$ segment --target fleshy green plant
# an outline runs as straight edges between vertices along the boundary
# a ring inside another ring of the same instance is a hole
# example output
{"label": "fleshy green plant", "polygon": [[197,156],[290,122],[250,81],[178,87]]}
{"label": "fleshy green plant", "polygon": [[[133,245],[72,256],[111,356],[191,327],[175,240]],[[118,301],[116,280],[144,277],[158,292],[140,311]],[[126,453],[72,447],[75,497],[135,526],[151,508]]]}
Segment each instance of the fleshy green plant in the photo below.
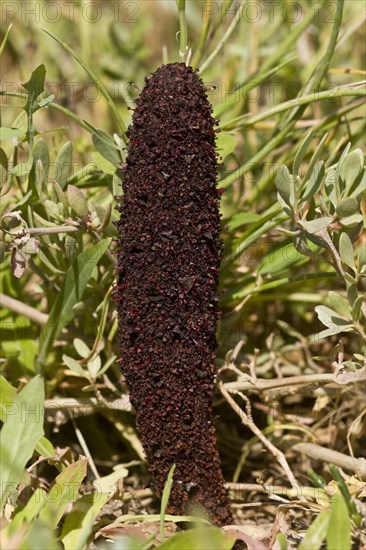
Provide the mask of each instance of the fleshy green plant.
{"label": "fleshy green plant", "polygon": [[364,156],[360,148],[350,152],[351,144],[349,143],[337,163],[326,165],[323,160],[319,160],[326,136],[320,142],[311,159],[303,178],[299,174],[300,166],[311,137],[310,133],[295,156],[291,174],[286,166],[280,166],[276,176],[277,197],[284,211],[292,222],[293,230],[282,230],[283,233],[292,237],[296,250],[305,256],[322,255],[327,263],[333,266],[346,291],[345,297],[331,289],[328,294],[328,300],[331,307],[319,306],[315,307],[319,320],[328,328],[315,336],[322,338],[345,332],[356,332],[365,342],[366,336],[363,326],[366,318],[366,311],[363,303],[362,280],[366,278],[366,255],[364,246],[360,246],[358,255],[355,259],[353,243],[357,241],[364,229],[364,219],[361,209],[361,201],[366,189],[366,171],[364,165]]}

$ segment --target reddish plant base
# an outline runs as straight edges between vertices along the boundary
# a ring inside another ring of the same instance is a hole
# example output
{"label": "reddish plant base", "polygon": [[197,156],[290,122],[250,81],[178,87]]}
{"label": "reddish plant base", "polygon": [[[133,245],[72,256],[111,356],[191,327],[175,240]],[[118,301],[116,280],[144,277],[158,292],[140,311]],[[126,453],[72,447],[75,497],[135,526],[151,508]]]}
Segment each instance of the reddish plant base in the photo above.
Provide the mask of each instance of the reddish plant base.
{"label": "reddish plant base", "polygon": [[160,67],[146,82],[133,115],[133,123],[128,132],[129,142],[127,163],[124,169],[124,195],[120,208],[117,302],[119,311],[119,331],[122,371],[129,385],[131,401],[136,411],[138,427],[158,496],[162,494],[169,470],[174,462],[176,466],[168,511],[175,514],[187,513],[203,506],[217,525],[225,525],[233,522],[227,498],[212,422],[212,401],[215,384],[215,361],[219,267],[222,244],[220,238],[219,194],[216,188],[217,170],[215,147],[215,120],[211,117],[212,108],[206,96],[204,85],[195,72],[183,64],[175,63]]}

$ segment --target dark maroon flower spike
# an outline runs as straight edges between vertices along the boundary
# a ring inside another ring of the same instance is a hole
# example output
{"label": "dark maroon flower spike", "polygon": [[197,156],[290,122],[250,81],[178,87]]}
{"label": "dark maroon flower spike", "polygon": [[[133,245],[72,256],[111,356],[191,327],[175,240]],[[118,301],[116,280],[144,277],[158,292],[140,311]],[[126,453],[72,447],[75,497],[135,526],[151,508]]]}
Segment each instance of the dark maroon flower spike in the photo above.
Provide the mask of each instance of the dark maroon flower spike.
{"label": "dark maroon flower spike", "polygon": [[216,330],[218,318],[218,283],[221,252],[219,202],[216,186],[217,174],[217,154],[215,150],[215,119],[202,82],[195,71],[180,62],[161,66],[146,82],[133,113],[133,122],[127,134],[130,139],[123,183],[124,195],[120,206],[117,302],[119,315],[120,363],[130,389],[130,399],[136,411],[137,424],[157,493],[160,497],[170,469],[174,462],[176,466],[168,511],[174,514],[186,514],[203,507],[218,526],[232,523],[212,422],[212,401],[215,384],[215,368]]}

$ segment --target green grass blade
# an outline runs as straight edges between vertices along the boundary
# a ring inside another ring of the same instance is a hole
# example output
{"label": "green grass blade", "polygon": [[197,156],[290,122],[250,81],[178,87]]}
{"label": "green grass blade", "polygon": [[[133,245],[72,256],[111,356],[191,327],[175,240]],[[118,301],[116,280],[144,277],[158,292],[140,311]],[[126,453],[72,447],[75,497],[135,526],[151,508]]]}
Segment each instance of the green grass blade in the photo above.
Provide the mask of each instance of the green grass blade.
{"label": "green grass blade", "polygon": [[0,57],[2,54],[6,44],[12,27],[12,23],[10,23],[8,27],[4,37],[1,44],[0,49]]}
{"label": "green grass blade", "polygon": [[216,57],[222,50],[241,19],[244,8],[246,4],[245,0],[241,2],[236,14],[231,23],[216,47],[206,60],[202,64],[200,68],[200,77],[207,70],[212,62]]}
{"label": "green grass blade", "polygon": [[294,109],[294,103],[298,107],[303,107],[315,102],[323,100],[328,100],[331,98],[352,96],[359,97],[365,97],[365,89],[348,89],[346,88],[333,91],[328,90],[314,94],[314,93],[306,95],[281,103],[270,109],[250,118],[246,115],[242,115],[226,122],[221,125],[221,130],[229,130],[235,128],[245,128],[250,127],[260,122],[283,112]]}
{"label": "green grass blade", "polygon": [[43,368],[46,359],[47,353],[52,343],[59,335],[64,325],[73,318],[74,313],[72,307],[81,300],[83,294],[93,270],[109,246],[111,239],[107,238],[93,245],[88,246],[83,252],[79,254],[74,263],[70,266],[66,272],[63,288],[54,303],[48,320],[41,333],[38,356],[36,366],[39,370]]}
{"label": "green grass blade", "polygon": [[86,548],[88,539],[92,532],[96,517],[99,513],[103,506],[108,500],[109,496],[108,493],[95,492],[91,494],[87,494],[77,500],[71,512],[66,516],[60,537],[65,550],[81,549]]}
{"label": "green grass blade", "polygon": [[14,492],[23,475],[25,466],[32,455],[36,445],[44,433],[43,429],[44,413],[44,381],[40,376],[36,376],[16,395],[9,411],[5,422],[0,434],[0,469],[1,473],[0,494],[0,510],[2,510],[6,500],[11,493]]}
{"label": "green grass blade", "polygon": [[177,465],[173,464],[169,472],[166,483],[164,488],[161,502],[160,521],[160,538],[163,539],[164,535],[164,526],[165,516],[166,510],[170,495],[172,485],[173,481],[173,476],[176,466]]}
{"label": "green grass blade", "polygon": [[[334,21],[329,41],[325,53],[321,59],[320,63],[315,68],[308,82],[298,95],[299,98],[310,93],[314,95],[315,92],[319,92],[322,82],[326,75],[335,50],[340,29],[343,14],[344,0],[337,0],[336,6],[336,10],[333,21]],[[300,104],[284,118],[283,126],[286,126],[291,120],[299,120],[305,111],[306,105]]]}
{"label": "green grass blade", "polygon": [[328,0],[323,0],[314,5],[314,9],[309,9],[308,13],[296,24],[283,41],[279,43],[277,48],[274,50],[273,54],[264,61],[261,67],[261,71],[266,71],[286,55],[291,49],[303,32],[319,17],[319,13],[323,6]]}
{"label": "green grass blade", "polygon": [[84,61],[70,46],[47,29],[43,28],[42,30],[56,41],[69,52],[72,57],[79,63],[98,87],[105,98],[121,130],[124,143],[126,143],[126,126],[111,96],[106,88],[97,75]]}
{"label": "green grass blade", "polygon": [[337,492],[332,498],[331,503],[331,507],[330,518],[327,533],[327,546],[329,550],[333,549],[342,550],[350,550],[352,545],[351,540],[351,523],[346,502],[341,493]]}
{"label": "green grass blade", "polygon": [[[71,464],[56,477],[48,493],[47,503],[40,513],[40,517],[51,529],[55,529],[58,523],[62,517],[69,504],[75,501],[78,495],[78,491],[81,483],[86,475],[88,460],[83,457]],[[101,495],[97,493],[99,497]]]}
{"label": "green grass blade", "polygon": [[263,147],[248,161],[238,168],[225,178],[219,182],[219,187],[229,187],[238,177],[242,177],[248,172],[252,170],[271,152],[278,146],[283,143],[283,141],[289,134],[292,130],[296,122],[294,122],[287,125],[276,135]]}
{"label": "green grass blade", "polygon": [[157,550],[209,550],[232,550],[235,541],[236,540],[216,527],[203,527],[189,530],[182,533],[177,533],[157,547]]}
{"label": "green grass blade", "polygon": [[[237,104],[238,103],[238,99],[237,95],[243,90],[245,90],[245,93],[242,98],[244,100],[248,93],[253,89],[260,85],[264,81],[272,76],[280,70],[288,65],[297,57],[293,56],[288,59],[282,63],[265,72],[260,72],[257,74],[253,74],[246,78],[242,84],[232,93],[228,97],[225,101],[217,105],[214,109],[213,117],[216,118],[220,117],[224,114],[227,109]],[[223,129],[223,124],[219,126]]]}
{"label": "green grass blade", "polygon": [[180,31],[180,38],[179,55],[180,61],[184,61],[186,51],[187,47],[187,23],[185,10],[186,8],[186,0],[176,0],[178,11]]}
{"label": "green grass blade", "polygon": [[324,539],[325,539],[330,519],[330,510],[323,510],[315,519],[306,533],[299,547],[299,550],[318,550],[322,545]]}

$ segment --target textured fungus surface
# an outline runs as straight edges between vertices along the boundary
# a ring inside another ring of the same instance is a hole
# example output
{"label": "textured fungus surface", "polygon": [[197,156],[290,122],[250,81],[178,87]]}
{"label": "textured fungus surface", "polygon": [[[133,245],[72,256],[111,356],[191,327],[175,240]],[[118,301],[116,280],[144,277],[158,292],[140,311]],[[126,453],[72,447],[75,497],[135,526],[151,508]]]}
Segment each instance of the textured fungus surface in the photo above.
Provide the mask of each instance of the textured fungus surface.
{"label": "textured fungus surface", "polygon": [[124,194],[120,208],[118,265],[119,273],[116,295],[119,309],[119,330],[122,371],[129,385],[131,401],[136,411],[138,428],[147,457],[157,494],[161,496],[168,472],[174,462],[176,466],[169,508],[170,513],[180,514],[192,511],[192,507],[203,506],[217,525],[232,523],[212,422],[212,401],[215,384],[215,361],[219,266],[221,253],[219,203],[216,186],[217,170],[215,147],[215,124],[202,82],[194,71],[181,63],[163,65],[146,82],[139,98],[128,133],[130,139],[123,183]]}

